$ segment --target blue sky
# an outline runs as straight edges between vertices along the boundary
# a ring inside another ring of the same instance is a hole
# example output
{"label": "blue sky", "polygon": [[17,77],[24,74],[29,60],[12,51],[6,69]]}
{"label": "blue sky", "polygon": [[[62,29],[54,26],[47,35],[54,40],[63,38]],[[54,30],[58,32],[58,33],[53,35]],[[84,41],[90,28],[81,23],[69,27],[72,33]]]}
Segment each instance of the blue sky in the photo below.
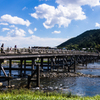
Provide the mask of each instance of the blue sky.
{"label": "blue sky", "polygon": [[95,29],[99,29],[100,27],[100,0],[0,0],[0,44],[4,43],[5,45],[5,47],[14,47],[14,45],[18,45],[16,46],[20,48],[20,47],[37,46],[49,46],[53,47],[58,45],[65,41],[82,33],[86,31],[87,30]]}

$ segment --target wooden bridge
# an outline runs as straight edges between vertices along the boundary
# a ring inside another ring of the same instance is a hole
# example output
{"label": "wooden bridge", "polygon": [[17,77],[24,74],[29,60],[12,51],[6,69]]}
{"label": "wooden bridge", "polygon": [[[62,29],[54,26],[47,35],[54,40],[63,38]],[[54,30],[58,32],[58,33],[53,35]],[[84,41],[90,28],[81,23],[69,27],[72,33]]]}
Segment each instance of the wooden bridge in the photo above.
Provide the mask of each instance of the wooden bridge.
{"label": "wooden bridge", "polygon": [[[8,83],[10,78],[11,80],[12,76],[12,72],[13,70],[20,71],[19,75],[20,77],[24,76],[28,76],[28,89],[31,81],[37,82],[36,83],[36,85],[39,86],[40,84],[40,74],[41,70],[43,73],[44,69],[43,68],[44,66],[47,67],[46,71],[50,71],[54,69],[61,69],[67,72],[75,72],[76,68],[76,65],[81,64],[86,64],[86,66],[88,62],[94,61],[98,59],[99,58],[99,54],[94,52],[78,51],[67,50],[53,49],[23,49],[11,50],[7,49],[3,51],[5,52],[0,53],[0,78],[6,78],[8,81]],[[12,67],[12,62],[16,61],[17,59],[18,63],[18,67],[16,68]],[[9,67],[5,67],[1,66],[2,64],[5,60],[9,63]],[[31,75],[27,75],[26,72],[26,71],[30,71],[31,73]],[[7,70],[9,71],[9,75],[6,74],[5,70]],[[5,76],[1,76],[1,72],[2,70]],[[36,80],[32,80],[32,79],[35,75],[36,76]],[[26,66],[30,66],[32,68],[27,68]],[[27,63],[27,61],[30,61],[30,63]]]}

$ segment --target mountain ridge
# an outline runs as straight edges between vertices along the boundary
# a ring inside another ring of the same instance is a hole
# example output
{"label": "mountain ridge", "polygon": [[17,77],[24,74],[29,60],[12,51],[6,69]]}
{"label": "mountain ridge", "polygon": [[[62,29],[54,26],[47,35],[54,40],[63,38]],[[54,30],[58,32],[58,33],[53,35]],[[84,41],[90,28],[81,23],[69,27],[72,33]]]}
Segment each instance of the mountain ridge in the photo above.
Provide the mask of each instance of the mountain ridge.
{"label": "mountain ridge", "polygon": [[100,41],[100,29],[94,29],[92,30],[88,30],[79,35],[64,42],[57,46],[59,48],[64,48],[62,47],[69,49],[77,49],[88,48],[92,48],[99,49]]}

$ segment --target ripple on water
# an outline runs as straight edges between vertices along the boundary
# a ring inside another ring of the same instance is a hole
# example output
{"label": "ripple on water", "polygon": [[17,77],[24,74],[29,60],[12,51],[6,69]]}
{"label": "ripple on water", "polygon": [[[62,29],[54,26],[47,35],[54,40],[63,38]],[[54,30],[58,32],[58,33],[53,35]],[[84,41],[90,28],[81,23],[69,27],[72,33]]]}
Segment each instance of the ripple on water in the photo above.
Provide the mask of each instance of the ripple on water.
{"label": "ripple on water", "polygon": [[[68,92],[72,92],[70,93],[75,94],[81,96],[93,96],[99,94],[100,94],[100,78],[96,78],[82,77],[64,77],[60,78],[45,78],[41,79],[41,85],[40,85],[43,90],[58,90],[56,91],[66,93]],[[100,69],[83,69],[81,70],[77,70],[77,72],[80,72],[84,74],[100,75]],[[96,63],[91,63],[87,65],[87,68],[100,68],[100,62],[94,62]],[[23,81],[25,80],[21,80],[18,78],[17,77],[17,81],[13,80],[12,85],[14,82],[17,86],[18,82],[20,84],[21,82],[25,83],[26,81],[27,80]],[[12,74],[16,74],[15,73],[17,74],[17,72],[12,71]],[[6,85],[7,83],[5,82],[4,84]],[[9,73],[9,71],[6,72]],[[29,73],[28,71],[27,73]]]}

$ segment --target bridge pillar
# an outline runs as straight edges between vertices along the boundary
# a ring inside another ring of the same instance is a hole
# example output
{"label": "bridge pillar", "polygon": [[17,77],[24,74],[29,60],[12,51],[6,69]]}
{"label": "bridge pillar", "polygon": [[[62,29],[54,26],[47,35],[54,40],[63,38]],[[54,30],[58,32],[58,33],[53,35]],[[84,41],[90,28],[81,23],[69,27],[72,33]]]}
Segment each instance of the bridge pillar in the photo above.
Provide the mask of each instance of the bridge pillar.
{"label": "bridge pillar", "polygon": [[71,62],[71,56],[68,56],[67,62],[68,60],[68,66],[67,64],[68,68],[68,72],[70,72]]}
{"label": "bridge pillar", "polygon": [[23,60],[21,58],[20,63],[20,76],[22,76],[22,66]]}
{"label": "bridge pillar", "polygon": [[53,66],[53,57],[51,57],[51,70]]}
{"label": "bridge pillar", "polygon": [[76,57],[74,57],[74,73],[76,70]]}
{"label": "bridge pillar", "polygon": [[1,61],[0,63],[0,77],[1,75]]}
{"label": "bridge pillar", "polygon": [[24,60],[24,75],[26,75],[26,60]]}
{"label": "bridge pillar", "polygon": [[87,65],[87,55],[86,57],[86,67]]}
{"label": "bridge pillar", "polygon": [[35,58],[33,58],[32,61],[32,65],[31,70],[32,68],[31,74],[32,74],[34,69],[35,63]]}
{"label": "bridge pillar", "polygon": [[37,65],[37,80],[36,84],[37,82],[37,87],[40,87],[40,67],[39,69],[40,65]]}
{"label": "bridge pillar", "polygon": [[82,55],[82,64],[84,67],[84,57]]}
{"label": "bridge pillar", "polygon": [[49,69],[49,57],[48,59],[48,71]]}
{"label": "bridge pillar", "polygon": [[64,55],[63,57],[63,70],[64,68]]}
{"label": "bridge pillar", "polygon": [[41,67],[43,70],[43,58],[41,58]]}
{"label": "bridge pillar", "polygon": [[12,64],[12,60],[10,58],[9,63],[9,72],[11,76],[11,70]]}
{"label": "bridge pillar", "polygon": [[1,65],[4,61],[5,60],[0,60],[0,74],[1,76],[1,72],[2,68],[1,70]]}

